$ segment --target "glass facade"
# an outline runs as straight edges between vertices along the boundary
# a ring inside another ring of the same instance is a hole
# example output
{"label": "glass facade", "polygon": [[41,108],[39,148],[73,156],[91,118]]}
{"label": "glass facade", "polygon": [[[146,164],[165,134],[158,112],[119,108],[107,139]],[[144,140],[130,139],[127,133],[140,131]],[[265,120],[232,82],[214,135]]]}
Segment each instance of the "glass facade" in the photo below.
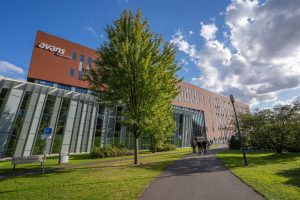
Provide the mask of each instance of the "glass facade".
{"label": "glass facade", "polygon": [[71,90],[71,86],[66,85],[62,84],[58,84],[58,88],[66,90],[70,90],[69,91]]}
{"label": "glass facade", "polygon": [[187,108],[176,106],[174,106],[174,117],[176,125],[175,135],[171,138],[171,143],[172,143],[179,147],[186,147],[190,146],[191,140],[196,137],[206,137],[206,132],[204,120],[204,113],[203,111]]}
{"label": "glass facade", "polygon": [[14,126],[9,142],[6,151],[6,157],[10,157],[13,155],[19,136],[21,129],[22,124],[24,120],[24,117],[28,107],[30,99],[32,93],[30,92],[26,92],[23,98],[23,100],[19,109]]}
{"label": "glass facade", "polygon": [[46,81],[42,80],[37,80],[38,85],[39,84],[48,86],[53,87],[53,82]]}
{"label": "glass facade", "polygon": [[81,88],[76,87],[75,90],[76,92],[80,93],[87,94],[87,89]]}
{"label": "glass facade", "polygon": [[105,105],[101,104],[100,103],[98,110],[96,122],[96,128],[94,142],[94,146],[99,147],[100,147],[101,141],[102,130],[103,126],[103,122],[105,107]]}
{"label": "glass facade", "polygon": [[2,88],[1,92],[0,93],[0,113],[3,109],[3,106],[5,102],[9,89],[5,88]]}
{"label": "glass facade", "polygon": [[[45,147],[48,154],[56,154],[64,152],[73,153],[90,152],[93,145],[98,147],[110,145],[124,145],[128,148],[133,148],[133,136],[122,123],[124,116],[124,108],[120,106],[110,106],[97,103],[89,100],[89,95],[75,93],[71,91],[52,89],[39,85],[34,85],[39,89],[35,90],[32,86],[32,91],[27,91],[25,86],[25,93],[20,92],[22,98],[17,109],[12,131],[4,156],[9,158],[13,155],[16,148],[16,144],[20,145],[17,155],[38,155],[43,154],[44,148],[44,142],[42,138],[45,127],[53,127],[53,134],[50,143]],[[204,112],[197,110],[174,106],[174,119],[176,123],[176,129],[173,136],[168,140],[172,143],[179,147],[189,147],[192,138],[199,136],[205,136]],[[0,102],[3,108],[6,99],[9,95],[9,89],[3,88],[0,93]],[[145,135],[140,138],[140,148],[147,149],[149,146],[149,138]],[[45,93],[36,93],[33,96],[33,91],[45,91],[49,91]],[[78,96],[77,100],[72,98]],[[61,91],[62,93],[69,96],[61,95]]]}
{"label": "glass facade", "polygon": [[44,141],[42,138],[42,137],[44,133],[44,129],[47,127],[49,127],[52,114],[55,101],[55,96],[49,95],[48,95],[44,109],[40,123],[39,127],[38,132],[36,135],[35,143],[32,154],[34,155],[38,155],[43,154],[44,146]]}
{"label": "glass facade", "polygon": [[[46,151],[50,154],[67,153],[77,153],[90,152],[93,146],[124,145],[128,148],[133,148],[133,136],[122,123],[124,119],[124,107],[99,104],[93,96],[72,91],[55,88],[47,87],[37,84],[17,81],[0,79],[0,135],[0,157],[40,155],[44,150],[44,142],[41,138],[45,127],[51,127],[53,131],[52,137],[46,147]],[[173,106],[174,112],[173,114],[176,127],[174,135],[169,138],[170,143],[174,144],[179,147],[189,147],[193,138],[198,137],[202,137],[206,138],[206,129],[203,111],[199,110],[176,106]],[[140,148],[148,149],[149,145],[149,138],[145,135],[140,138]]]}
{"label": "glass facade", "polygon": [[52,146],[52,150],[51,153],[59,153],[61,148],[63,137],[64,129],[67,117],[69,105],[70,105],[70,99],[68,98],[63,98],[62,104],[61,106],[60,113],[58,118],[57,127],[56,126],[55,132],[53,136]]}

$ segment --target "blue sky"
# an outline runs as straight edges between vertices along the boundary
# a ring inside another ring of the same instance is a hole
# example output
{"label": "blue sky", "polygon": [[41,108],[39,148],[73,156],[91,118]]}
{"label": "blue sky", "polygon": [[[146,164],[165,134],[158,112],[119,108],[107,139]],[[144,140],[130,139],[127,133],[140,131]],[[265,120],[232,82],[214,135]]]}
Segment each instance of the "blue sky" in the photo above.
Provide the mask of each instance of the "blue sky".
{"label": "blue sky", "polygon": [[[125,9],[135,11],[140,7],[144,17],[149,18],[151,30],[162,35],[166,41],[172,41],[178,50],[177,59],[184,67],[178,74],[186,81],[215,92],[225,95],[232,93],[239,99],[255,107],[268,107],[278,103],[287,103],[298,97],[300,82],[299,58],[298,60],[300,41],[299,14],[296,10],[300,1],[286,0],[247,1],[235,0],[142,0],[138,1],[128,0],[60,0],[42,1],[38,0],[22,1],[11,0],[9,1],[1,1],[0,24],[0,75],[21,79],[26,79],[27,72],[29,65],[36,31],[41,30],[86,46],[93,48],[99,47],[105,39],[104,27],[119,17],[120,13]],[[285,13],[289,15],[289,18],[282,17]],[[297,53],[288,53],[292,50]]]}

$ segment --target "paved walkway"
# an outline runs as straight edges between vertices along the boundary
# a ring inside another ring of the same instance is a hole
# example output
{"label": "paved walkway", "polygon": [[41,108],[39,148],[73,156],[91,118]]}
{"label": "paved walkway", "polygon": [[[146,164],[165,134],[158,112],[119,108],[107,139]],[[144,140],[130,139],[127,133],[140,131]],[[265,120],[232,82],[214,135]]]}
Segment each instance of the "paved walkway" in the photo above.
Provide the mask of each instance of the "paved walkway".
{"label": "paved walkway", "polygon": [[140,200],[208,200],[260,200],[265,199],[257,193],[251,188],[244,183],[223,166],[216,158],[215,154],[222,149],[216,149],[206,156],[189,155],[182,159],[177,161],[172,165],[168,167],[165,171],[148,186],[140,197]]}

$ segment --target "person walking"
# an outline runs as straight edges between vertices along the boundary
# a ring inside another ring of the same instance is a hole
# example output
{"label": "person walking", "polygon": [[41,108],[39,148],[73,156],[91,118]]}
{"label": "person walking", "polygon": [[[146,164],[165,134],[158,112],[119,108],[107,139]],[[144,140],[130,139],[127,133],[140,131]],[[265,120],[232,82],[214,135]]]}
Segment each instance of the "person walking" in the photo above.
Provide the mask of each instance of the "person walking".
{"label": "person walking", "polygon": [[212,145],[211,140],[209,142],[207,139],[207,153],[210,154],[210,146]]}
{"label": "person walking", "polygon": [[196,154],[196,147],[197,143],[195,138],[191,143],[191,145],[193,149],[193,154]]}
{"label": "person walking", "polygon": [[199,156],[201,156],[202,148],[202,143],[200,139],[199,140],[198,138],[197,143],[198,148]]}
{"label": "person walking", "polygon": [[203,154],[206,155],[207,141],[204,139],[202,142]]}

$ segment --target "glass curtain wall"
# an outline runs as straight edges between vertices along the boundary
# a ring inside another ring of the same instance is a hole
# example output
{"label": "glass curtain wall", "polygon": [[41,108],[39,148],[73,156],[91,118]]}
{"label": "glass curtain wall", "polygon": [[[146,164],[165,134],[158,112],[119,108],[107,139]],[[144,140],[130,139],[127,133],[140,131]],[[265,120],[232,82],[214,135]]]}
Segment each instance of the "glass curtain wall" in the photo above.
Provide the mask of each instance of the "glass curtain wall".
{"label": "glass curtain wall", "polygon": [[116,111],[117,109],[116,118],[115,130],[114,139],[114,143],[115,145],[119,145],[120,143],[121,126],[122,121],[122,117],[123,113],[122,112],[122,108],[121,106],[117,106]]}
{"label": "glass curtain wall", "polygon": [[107,137],[106,140],[106,145],[113,145],[114,143],[115,123],[116,125],[116,107],[109,107],[107,112],[108,114],[107,132],[106,130]]}
{"label": "glass curtain wall", "polygon": [[51,154],[52,153],[59,153],[61,148],[63,137],[63,135],[65,124],[67,120],[67,116],[70,103],[71,99],[67,98],[63,98],[63,102],[62,103],[61,108],[57,125],[55,132],[54,137],[52,148]]}
{"label": "glass curtain wall", "polygon": [[18,111],[16,119],[10,140],[7,147],[5,157],[10,157],[13,155],[17,141],[18,141],[19,136],[23,122],[30,100],[31,95],[32,93],[27,91],[24,96],[20,107]]}
{"label": "glass curtain wall", "polygon": [[97,115],[96,129],[94,141],[94,146],[99,147],[100,147],[101,142],[101,138],[103,126],[104,113],[105,109],[105,105],[101,104],[99,104],[99,107]]}
{"label": "glass curtain wall", "polygon": [[203,111],[186,108],[175,106],[174,107],[174,119],[176,124],[176,128],[174,136],[171,138],[171,142],[177,146],[180,147],[186,147],[190,146],[191,140],[197,136],[201,136],[205,137],[205,130],[204,115]]}
{"label": "glass curtain wall", "polygon": [[89,134],[90,126],[92,117],[92,113],[93,103],[89,103],[88,111],[87,114],[85,124],[84,130],[84,134],[82,139],[81,148],[81,152],[87,152],[87,145],[89,137],[88,138]]}
{"label": "glass curtain wall", "polygon": [[10,90],[6,88],[2,88],[1,92],[0,93],[0,112],[1,112],[4,106],[5,101],[8,95],[7,95],[9,91]]}
{"label": "glass curtain wall", "polygon": [[32,155],[38,155],[43,154],[44,146],[44,139],[43,141],[42,136],[44,133],[44,129],[47,127],[49,127],[52,114],[55,102],[56,97],[51,95],[48,95],[47,99],[42,116],[40,123],[39,130],[38,128],[38,133],[36,136],[36,140]]}

